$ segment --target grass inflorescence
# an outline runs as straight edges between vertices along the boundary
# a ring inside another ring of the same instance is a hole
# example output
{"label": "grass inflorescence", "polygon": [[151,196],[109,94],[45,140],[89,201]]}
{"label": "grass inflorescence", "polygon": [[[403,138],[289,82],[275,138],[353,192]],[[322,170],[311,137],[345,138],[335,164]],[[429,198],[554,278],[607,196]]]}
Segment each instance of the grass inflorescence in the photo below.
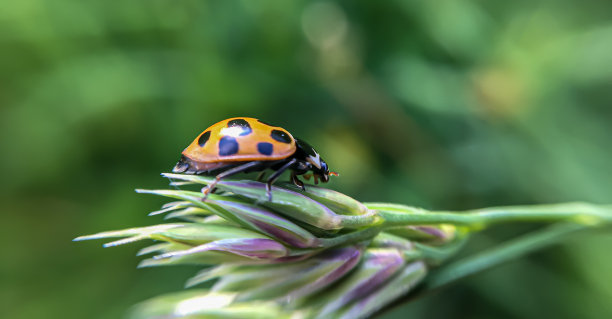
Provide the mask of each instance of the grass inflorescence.
{"label": "grass inflorescence", "polygon": [[[304,192],[290,185],[273,186],[271,201],[267,196],[264,184],[252,181],[222,181],[217,184],[217,192],[204,199],[198,189],[213,181],[207,177],[177,174],[163,174],[173,181],[171,185],[184,187],[195,186],[195,190],[136,190],[140,192],[167,197],[173,200],[149,215],[162,215],[176,222],[100,233],[76,238],[76,240],[119,238],[104,245],[108,247],[149,239],[157,242],[140,250],[139,255],[153,255],[141,262],[140,267],[192,264],[201,266],[202,270],[186,282],[188,290],[158,297],[138,305],[131,314],[135,318],[367,318],[420,285],[420,292],[436,288],[556,242],[574,231],[612,223],[611,207],[577,203],[550,205],[493,208],[462,212],[436,212],[408,206],[384,203],[362,203],[337,191],[311,186]],[[551,227],[493,248],[473,257],[447,264],[447,260],[457,253],[472,233],[492,225],[511,222],[541,222],[555,224]],[[190,288],[208,283],[208,289]]]}

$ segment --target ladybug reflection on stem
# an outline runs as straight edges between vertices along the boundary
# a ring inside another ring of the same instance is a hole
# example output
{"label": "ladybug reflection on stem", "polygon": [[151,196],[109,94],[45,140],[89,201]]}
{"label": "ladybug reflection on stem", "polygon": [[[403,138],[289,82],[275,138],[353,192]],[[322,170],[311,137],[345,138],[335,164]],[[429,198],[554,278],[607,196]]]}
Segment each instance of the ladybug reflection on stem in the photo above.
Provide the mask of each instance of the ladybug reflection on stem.
{"label": "ladybug reflection on stem", "polygon": [[215,180],[202,190],[205,199],[214,188],[218,181],[235,174],[262,171],[257,180],[262,181],[266,169],[271,169],[275,172],[266,179],[266,189],[268,200],[272,200],[271,191],[271,186],[285,170],[291,170],[291,181],[305,191],[304,183],[297,176],[302,175],[308,179],[311,175],[316,183],[329,181],[329,175],[339,175],[330,171],[327,165],[313,147],[301,140],[293,137],[289,132],[282,128],[270,125],[253,118],[239,117],[221,121],[209,127],[196,138],[182,153],[182,157],[173,169],[173,173],[212,175],[216,176]]}

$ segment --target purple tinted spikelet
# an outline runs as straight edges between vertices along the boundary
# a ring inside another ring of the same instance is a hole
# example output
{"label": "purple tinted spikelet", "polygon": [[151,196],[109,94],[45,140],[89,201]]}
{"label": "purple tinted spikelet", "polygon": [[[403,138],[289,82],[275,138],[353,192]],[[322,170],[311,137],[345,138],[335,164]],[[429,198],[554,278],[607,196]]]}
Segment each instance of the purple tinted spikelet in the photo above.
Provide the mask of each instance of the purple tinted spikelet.
{"label": "purple tinted spikelet", "polygon": [[260,207],[256,205],[232,201],[217,199],[210,199],[209,202],[216,205],[232,214],[255,229],[290,245],[300,248],[318,247],[319,243],[317,238],[301,227],[281,216],[264,208]]}
{"label": "purple tinted spikelet", "polygon": [[155,259],[159,259],[177,257],[190,255],[208,251],[216,251],[225,252],[254,259],[264,259],[269,260],[287,256],[287,249],[281,244],[271,239],[259,238],[232,238],[228,239],[222,239],[204,244],[185,250],[169,252],[152,257]]}
{"label": "purple tinted spikelet", "polygon": [[394,249],[370,249],[365,253],[361,266],[336,288],[331,290],[330,294],[321,297],[322,310],[318,314],[317,318],[327,318],[333,313],[356,300],[368,295],[381,286],[391,277],[399,271],[405,263],[402,253]]}

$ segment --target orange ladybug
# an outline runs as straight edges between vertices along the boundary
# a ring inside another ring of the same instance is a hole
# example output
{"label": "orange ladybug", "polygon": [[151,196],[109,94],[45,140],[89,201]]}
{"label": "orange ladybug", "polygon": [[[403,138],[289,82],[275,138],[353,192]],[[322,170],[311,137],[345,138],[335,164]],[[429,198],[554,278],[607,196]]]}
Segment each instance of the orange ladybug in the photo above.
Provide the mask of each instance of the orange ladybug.
{"label": "orange ladybug", "polygon": [[243,117],[237,117],[221,121],[204,130],[183,152],[179,161],[173,169],[173,173],[216,175],[216,179],[202,190],[205,196],[215,187],[216,183],[222,179],[238,173],[261,171],[259,180],[263,179],[264,171],[269,168],[275,171],[266,181],[267,198],[271,201],[271,186],[285,170],[291,170],[291,181],[305,191],[305,185],[296,177],[311,171],[316,185],[317,181],[328,182],[330,175],[339,175],[334,172],[330,172],[327,165],[313,147],[301,140],[293,137],[289,132],[280,127],[270,125],[253,118]]}

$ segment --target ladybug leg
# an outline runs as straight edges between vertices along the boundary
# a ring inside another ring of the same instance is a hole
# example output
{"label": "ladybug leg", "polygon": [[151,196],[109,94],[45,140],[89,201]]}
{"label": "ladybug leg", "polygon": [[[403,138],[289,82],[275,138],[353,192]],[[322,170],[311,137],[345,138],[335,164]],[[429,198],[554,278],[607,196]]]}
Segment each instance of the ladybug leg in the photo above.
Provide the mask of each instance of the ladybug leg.
{"label": "ladybug leg", "polygon": [[266,183],[266,193],[269,201],[271,201],[272,200],[271,187],[274,182],[279,178],[281,174],[293,165],[297,160],[295,159],[296,158],[292,159],[286,163],[271,175],[268,179]]}
{"label": "ladybug leg", "polygon": [[294,172],[292,172],[291,179],[292,182],[303,191],[305,191],[306,190],[304,184],[301,180],[299,180],[296,173]]}
{"label": "ladybug leg", "polygon": [[230,169],[219,174],[214,178],[216,179],[201,190],[204,195],[202,200],[206,199],[208,195],[215,187],[218,182],[224,178],[234,175],[238,173],[243,172],[256,166],[262,163],[259,161],[251,161]]}

